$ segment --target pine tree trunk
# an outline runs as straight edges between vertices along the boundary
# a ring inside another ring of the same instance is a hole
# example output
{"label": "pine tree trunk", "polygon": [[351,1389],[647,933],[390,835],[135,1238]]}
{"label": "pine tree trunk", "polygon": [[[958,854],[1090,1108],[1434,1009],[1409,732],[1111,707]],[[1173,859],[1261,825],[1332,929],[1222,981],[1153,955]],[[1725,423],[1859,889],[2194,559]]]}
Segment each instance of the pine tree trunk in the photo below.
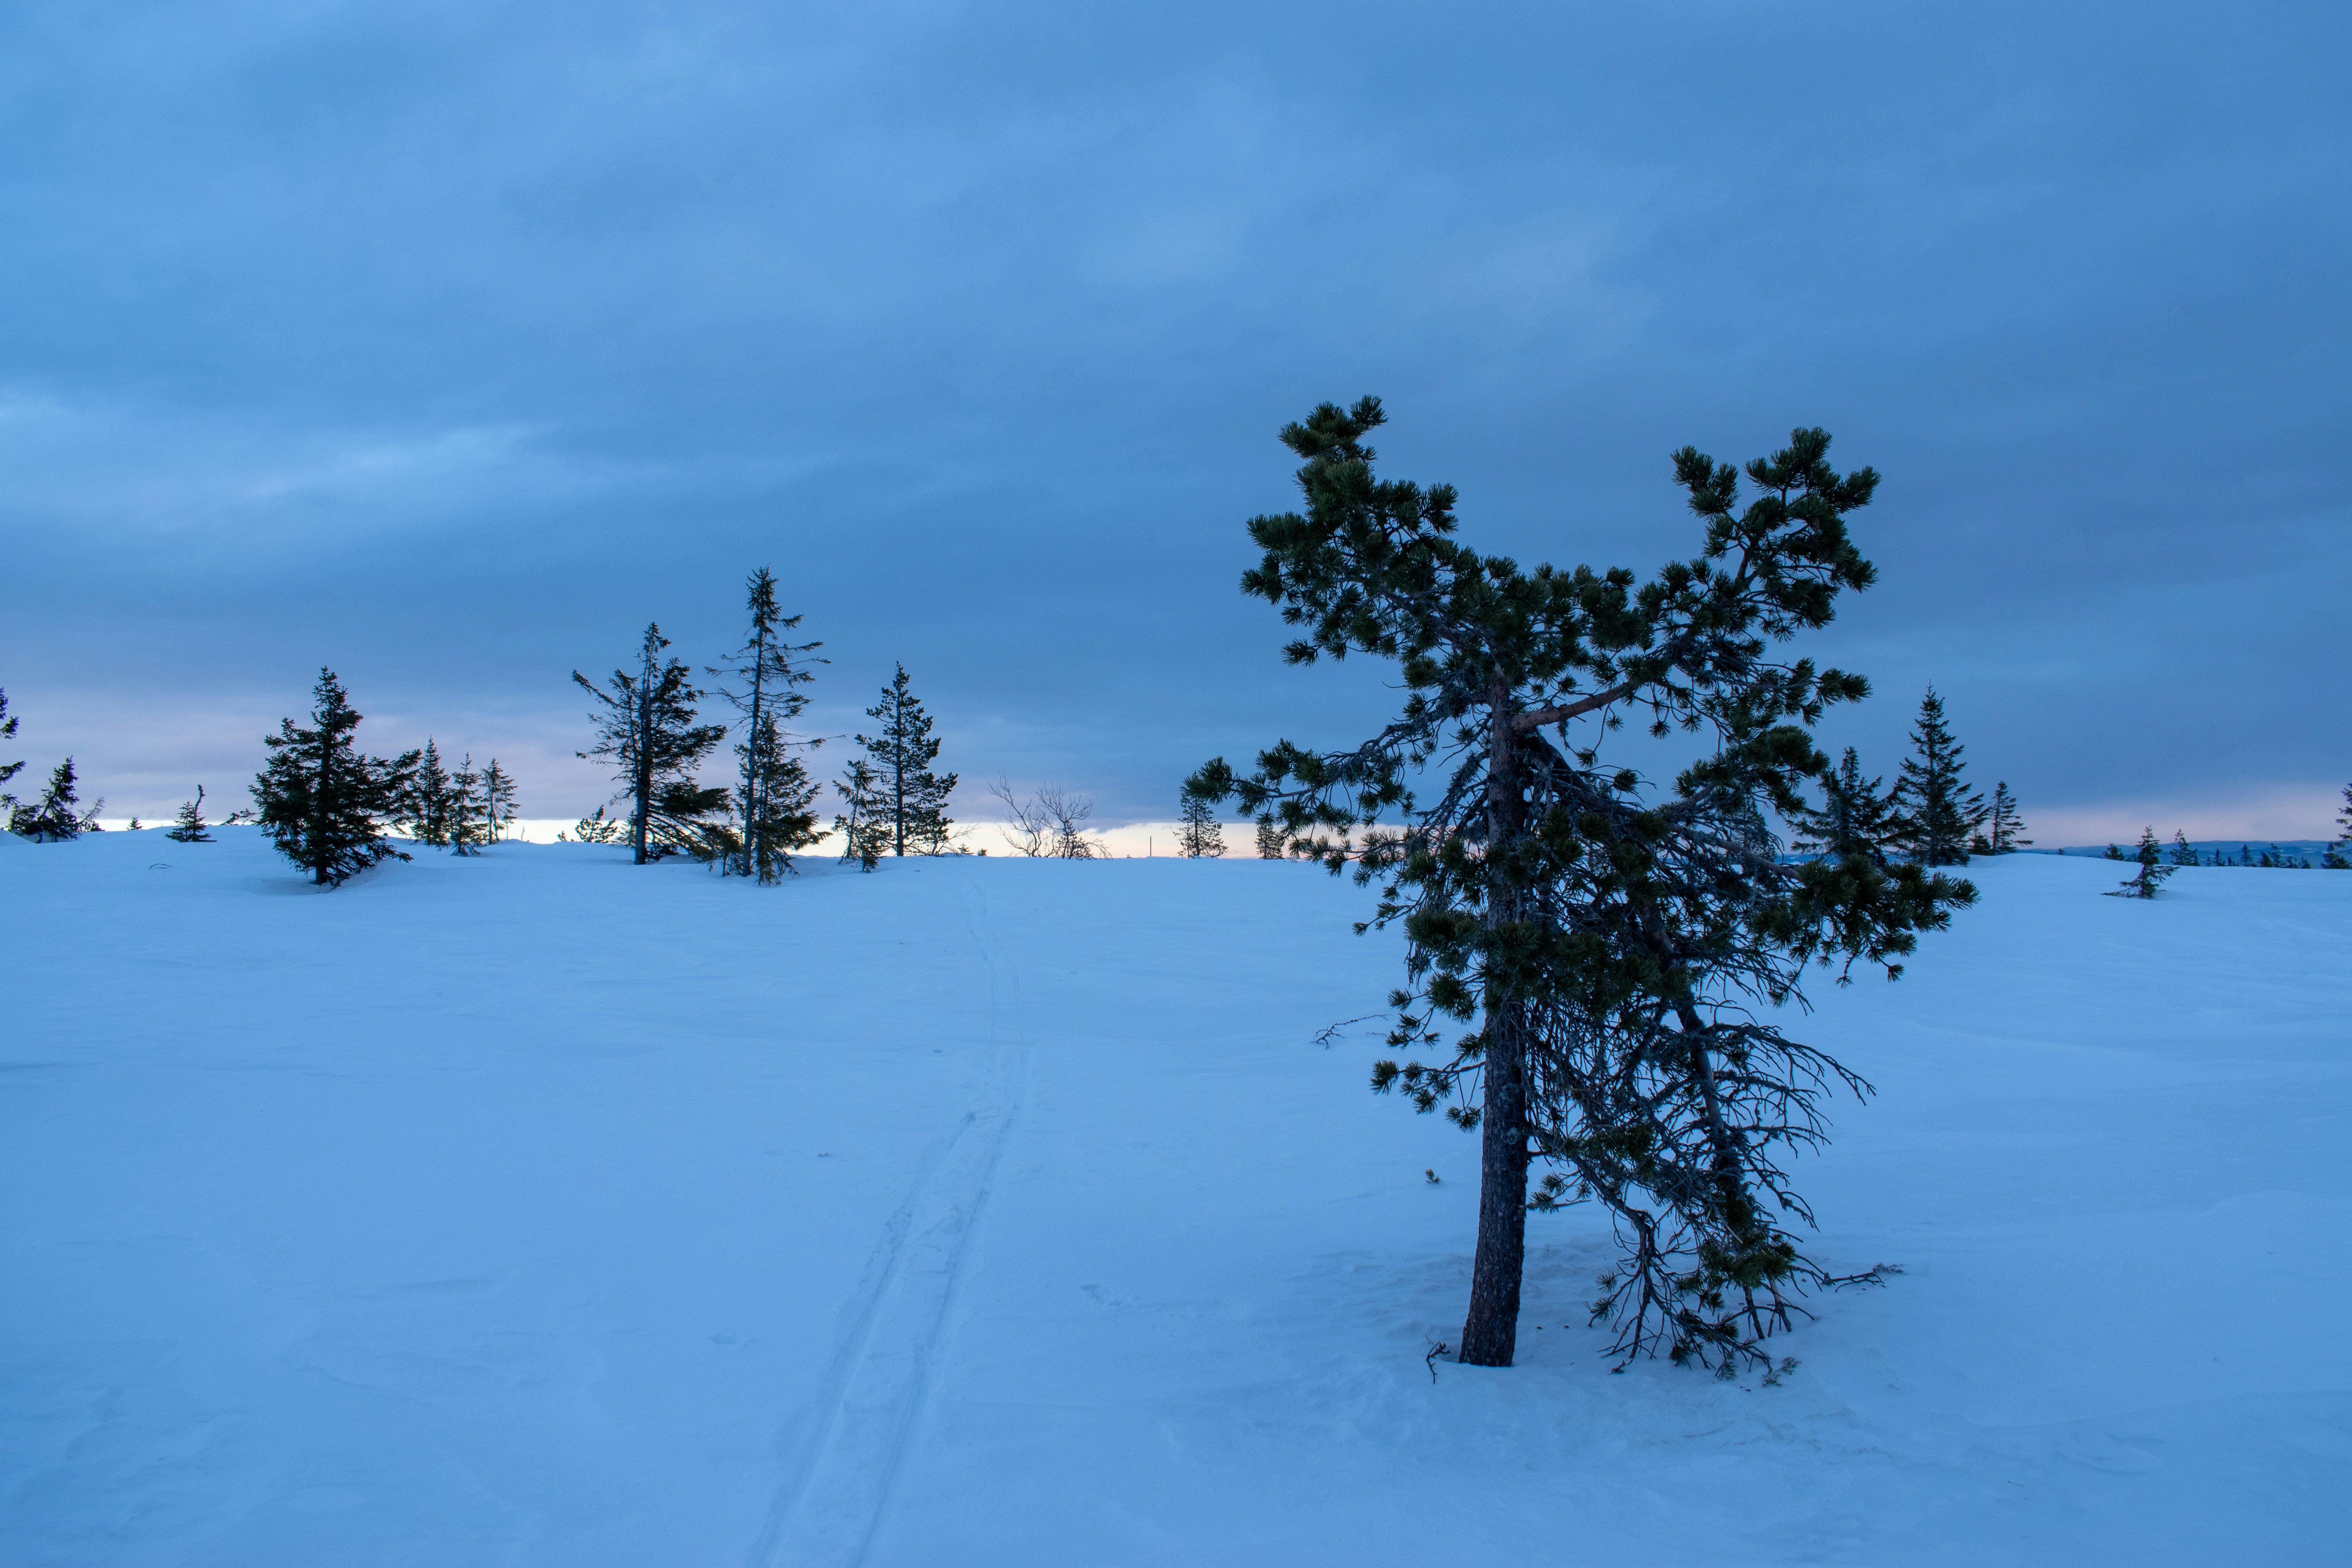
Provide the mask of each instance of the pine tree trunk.
{"label": "pine tree trunk", "polygon": [[[1525,1036],[1519,1018],[1524,1004],[1490,982],[1484,1024],[1480,1207],[1469,1304],[1457,1360],[1475,1365],[1508,1366],[1514,1362],[1524,1259],[1528,1170]],[[1498,683],[1490,700],[1490,754],[1487,790],[1488,839],[1486,851],[1490,867],[1498,867],[1520,835],[1520,797],[1507,690]],[[1512,893],[1490,868],[1485,923],[1492,930],[1516,916]]]}

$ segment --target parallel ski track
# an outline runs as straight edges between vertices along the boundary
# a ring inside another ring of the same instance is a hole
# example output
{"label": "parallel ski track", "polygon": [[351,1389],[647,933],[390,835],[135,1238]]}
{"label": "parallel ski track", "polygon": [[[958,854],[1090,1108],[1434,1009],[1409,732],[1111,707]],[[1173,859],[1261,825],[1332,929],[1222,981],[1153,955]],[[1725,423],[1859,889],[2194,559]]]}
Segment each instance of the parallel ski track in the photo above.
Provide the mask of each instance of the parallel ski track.
{"label": "parallel ski track", "polygon": [[855,1568],[863,1563],[891,1505],[906,1452],[952,1342],[951,1323],[978,1230],[992,1194],[1004,1151],[1026,1099],[1028,1044],[1016,1021],[1019,980],[975,887],[960,888],[967,927],[989,971],[992,1068],[983,1100],[928,1153],[869,1261],[856,1305],[819,1394],[819,1426],[805,1454],[790,1470],[749,1561],[751,1568]]}

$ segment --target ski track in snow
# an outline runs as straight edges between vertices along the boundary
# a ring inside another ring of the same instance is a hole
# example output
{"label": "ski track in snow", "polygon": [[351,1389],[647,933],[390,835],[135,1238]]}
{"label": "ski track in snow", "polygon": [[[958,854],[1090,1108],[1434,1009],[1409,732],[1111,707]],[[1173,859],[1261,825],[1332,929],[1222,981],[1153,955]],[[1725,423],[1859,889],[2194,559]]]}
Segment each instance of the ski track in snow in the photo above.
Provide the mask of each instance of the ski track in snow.
{"label": "ski track in snow", "polygon": [[989,972],[992,1059],[984,1105],[967,1113],[924,1161],[904,1203],[893,1213],[819,1396],[819,1425],[807,1455],[793,1464],[750,1561],[751,1568],[856,1568],[864,1562],[891,1503],[901,1462],[953,1338],[951,1321],[976,1236],[987,1208],[1003,1155],[1026,1097],[1027,1036],[1010,1020],[1019,994],[1018,975],[988,916],[983,894],[968,884],[961,889],[966,922]]}

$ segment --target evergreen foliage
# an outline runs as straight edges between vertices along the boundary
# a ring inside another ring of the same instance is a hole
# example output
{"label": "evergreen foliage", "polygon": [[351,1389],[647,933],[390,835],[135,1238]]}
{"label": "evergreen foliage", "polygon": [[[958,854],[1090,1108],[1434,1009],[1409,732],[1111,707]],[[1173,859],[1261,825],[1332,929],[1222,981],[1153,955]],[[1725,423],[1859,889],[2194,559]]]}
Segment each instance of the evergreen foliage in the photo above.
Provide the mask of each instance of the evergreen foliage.
{"label": "evergreen foliage", "polygon": [[593,813],[577,820],[570,837],[580,843],[604,844],[624,842],[630,837],[627,823],[618,818],[607,818],[604,805],[599,805]]}
{"label": "evergreen foliage", "polygon": [[386,858],[408,859],[384,839],[384,825],[403,816],[421,753],[413,751],[387,760],[359,753],[353,737],[363,717],[353,710],[332,670],[321,668],[310,727],[284,719],[278,734],[263,738],[271,753],[253,787],[259,824],[283,855],[310,874],[314,884],[332,887]]}
{"label": "evergreen foliage", "polygon": [[97,816],[103,807],[103,799],[92,803],[86,812],[79,808],[79,780],[72,758],[68,755],[54,768],[42,795],[28,806],[15,807],[9,830],[37,842],[70,841],[85,832],[98,831]]}
{"label": "evergreen foliage", "polygon": [[931,771],[942,743],[930,736],[933,721],[911,690],[908,676],[901,663],[876,705],[865,712],[877,721],[877,734],[856,738],[866,750],[876,794],[876,805],[887,827],[889,854],[942,854],[949,847],[948,803],[959,775]]}
{"label": "evergreen foliage", "polygon": [[450,842],[450,826],[454,802],[454,781],[437,752],[437,742],[429,737],[412,778],[404,819],[410,837],[418,844],[446,847]]}
{"label": "evergreen foliage", "polygon": [[173,826],[166,830],[166,837],[184,843],[208,842],[212,839],[201,811],[205,791],[200,784],[196,797],[180,806]]}
{"label": "evergreen foliage", "polygon": [[2171,847],[2168,853],[2170,865],[2195,867],[2200,864],[2200,855],[2186,838],[2184,831],[2177,829]]}
{"label": "evergreen foliage", "polygon": [[772,572],[764,566],[753,573],[746,584],[750,626],[745,643],[710,673],[729,678],[733,685],[719,691],[743,716],[742,737],[735,747],[740,765],[738,847],[726,861],[727,869],[771,884],[792,869],[792,854],[820,837],[815,804],[820,791],[797,752],[822,743],[794,737],[784,726],[803,710],[809,698],[797,688],[814,680],[812,664],[828,662],[812,657],[822,642],[791,644],[784,636],[801,624],[802,616],[782,616]]}
{"label": "evergreen foliage", "polygon": [[1987,807],[1964,782],[1963,747],[1952,737],[1940,697],[1930,685],[1922,701],[1912,733],[1915,755],[1903,761],[1894,797],[1900,841],[1910,858],[1927,867],[1959,866],[1968,863],[1971,837],[1987,816]]}
{"label": "evergreen foliage", "polygon": [[1823,804],[1818,808],[1801,804],[1790,818],[1798,849],[1838,858],[1860,854],[1883,867],[1886,863],[1897,823],[1891,795],[1882,794],[1883,776],[1864,777],[1856,750],[1846,748],[1836,768],[1820,777]]}
{"label": "evergreen foliage", "polygon": [[[1376,398],[1345,410],[1328,404],[1285,431],[1307,510],[1250,521],[1264,559],[1242,582],[1306,632],[1287,651],[1296,664],[1360,651],[1396,661],[1408,695],[1397,718],[1361,744],[1330,752],[1278,742],[1245,779],[1218,758],[1187,782],[1205,800],[1233,796],[1339,872],[1350,863],[1383,893],[1373,923],[1405,923],[1409,983],[1393,994],[1392,1047],[1435,1049],[1435,1062],[1379,1063],[1372,1082],[1483,1131],[1480,1218],[1460,1360],[1508,1365],[1515,1351],[1530,1161],[1552,1162],[1534,1206],[1597,1200],[1613,1217],[1622,1254],[1593,1307],[1627,1356],[1658,1349],[1729,1374],[1743,1362],[1775,1373],[1762,1342],[1800,1312],[1803,1289],[1832,1282],[1782,1226],[1811,1218],[1778,1162],[1825,1136],[1819,1100],[1831,1084],[1867,1089],[1859,1078],[1759,1016],[1801,996],[1807,964],[1896,963],[1975,895],[1969,884],[1862,855],[1784,862],[1766,814],[1798,815],[1803,788],[1832,772],[1809,733],[1825,706],[1867,694],[1859,676],[1768,657],[1773,645],[1830,622],[1838,593],[1867,587],[1874,574],[1849,540],[1843,515],[1869,500],[1877,476],[1831,469],[1826,432],[1799,429],[1786,449],[1748,466],[1755,499],[1738,510],[1738,471],[1685,447],[1673,465],[1706,533],[1701,552],[1640,584],[1626,569],[1562,571],[1477,554],[1454,540],[1454,490],[1377,479],[1365,436],[1385,420]],[[1696,731],[1714,743],[1666,786],[1599,760],[1600,739],[1632,714],[1658,735]],[[1433,770],[1435,800],[1417,799],[1413,782]],[[1445,1041],[1444,1020],[1479,1024]]]}
{"label": "evergreen foliage", "polygon": [[[25,766],[22,758],[13,762],[0,763],[0,821],[12,821],[17,802],[14,795],[6,792],[5,787]],[[0,689],[0,742],[13,742],[18,728],[18,719],[8,714],[5,689]]]}
{"label": "evergreen foliage", "polygon": [[2144,827],[2134,856],[2137,868],[2135,875],[2105,896],[2153,899],[2163,882],[2177,869],[2176,866],[2164,864],[2162,847],[2151,826]]}
{"label": "evergreen foliage", "polygon": [[572,679],[599,704],[590,714],[596,726],[597,743],[580,757],[607,759],[615,771],[619,785],[614,800],[627,802],[635,863],[642,865],[679,851],[708,861],[732,851],[731,797],[727,787],[703,788],[694,777],[697,768],[725,739],[726,726],[697,723],[699,692],[692,686],[689,668],[682,660],[664,658],[670,642],[650,623],[641,644],[639,666],[635,673],[615,668],[603,690],[575,669]]}
{"label": "evergreen foliage", "polygon": [[848,809],[835,818],[835,827],[844,835],[844,859],[856,858],[864,870],[873,871],[882,856],[889,852],[892,829],[887,802],[882,794],[877,774],[864,759],[852,758],[835,789]]}
{"label": "evergreen foliage", "polygon": [[[2343,793],[2343,805],[2338,813],[2336,822],[2339,830],[2336,841],[2337,845],[2352,845],[2352,784],[2347,784]],[[0,782],[5,782],[7,773],[0,773]],[[0,702],[0,710],[5,710],[5,704]]]}
{"label": "evergreen foliage", "polygon": [[498,843],[517,820],[518,798],[515,782],[493,756],[479,774],[479,797],[485,842]]}
{"label": "evergreen foliage", "polygon": [[2011,854],[2024,847],[2031,847],[2034,841],[2021,837],[2024,827],[2014,795],[2008,792],[2005,781],[1997,782],[1995,795],[1982,819],[1983,833],[1977,837],[1972,847],[1976,852],[1992,855]]}
{"label": "evergreen foliage", "polygon": [[482,792],[482,774],[472,767],[469,752],[462,757],[459,768],[451,772],[446,797],[445,842],[454,858],[477,857],[489,837]]}
{"label": "evergreen foliage", "polygon": [[1181,797],[1180,826],[1177,852],[1182,858],[1215,858],[1223,856],[1225,849],[1222,827],[1215,818],[1212,803],[1186,791]]}
{"label": "evergreen foliage", "polygon": [[1278,821],[1268,816],[1262,816],[1255,825],[1255,841],[1257,857],[1263,859],[1281,859],[1286,858],[1287,851],[1287,838]]}

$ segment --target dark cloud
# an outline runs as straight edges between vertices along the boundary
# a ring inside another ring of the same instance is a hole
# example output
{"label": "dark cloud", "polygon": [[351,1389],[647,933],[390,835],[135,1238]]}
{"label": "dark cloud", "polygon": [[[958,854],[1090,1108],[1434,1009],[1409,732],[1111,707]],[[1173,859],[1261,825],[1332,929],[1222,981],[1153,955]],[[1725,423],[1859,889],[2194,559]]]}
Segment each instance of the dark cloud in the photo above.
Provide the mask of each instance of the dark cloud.
{"label": "dark cloud", "polygon": [[1906,8],[1730,5],[1592,8],[253,5],[168,8],[27,4],[0,14],[1,672],[37,753],[68,743],[125,782],[221,764],[184,715],[286,711],[325,659],[386,720],[525,750],[534,812],[576,811],[596,790],[562,755],[571,667],[609,668],[652,616],[705,657],[730,632],[742,573],[771,563],[832,655],[818,713],[841,729],[901,658],[931,700],[965,776],[1055,777],[1097,792],[1107,817],[1164,816],[1185,768],[1272,737],[1345,738],[1381,700],[1376,670],[1284,671],[1274,616],[1234,593],[1245,516],[1289,503],[1275,427],[1320,398],[1383,394],[1396,470],[1459,483],[1471,537],[1526,557],[1650,564],[1690,543],[1664,458],[1683,442],[1742,458],[1812,422],[1887,476],[1867,531],[1883,579],[1826,640],[1883,692],[1836,731],[1884,752],[1932,678],[1985,768],[2053,805],[2322,787],[2352,771],[2344,705],[2323,700],[2343,661],[2347,358],[2347,13],[2328,5]]}

